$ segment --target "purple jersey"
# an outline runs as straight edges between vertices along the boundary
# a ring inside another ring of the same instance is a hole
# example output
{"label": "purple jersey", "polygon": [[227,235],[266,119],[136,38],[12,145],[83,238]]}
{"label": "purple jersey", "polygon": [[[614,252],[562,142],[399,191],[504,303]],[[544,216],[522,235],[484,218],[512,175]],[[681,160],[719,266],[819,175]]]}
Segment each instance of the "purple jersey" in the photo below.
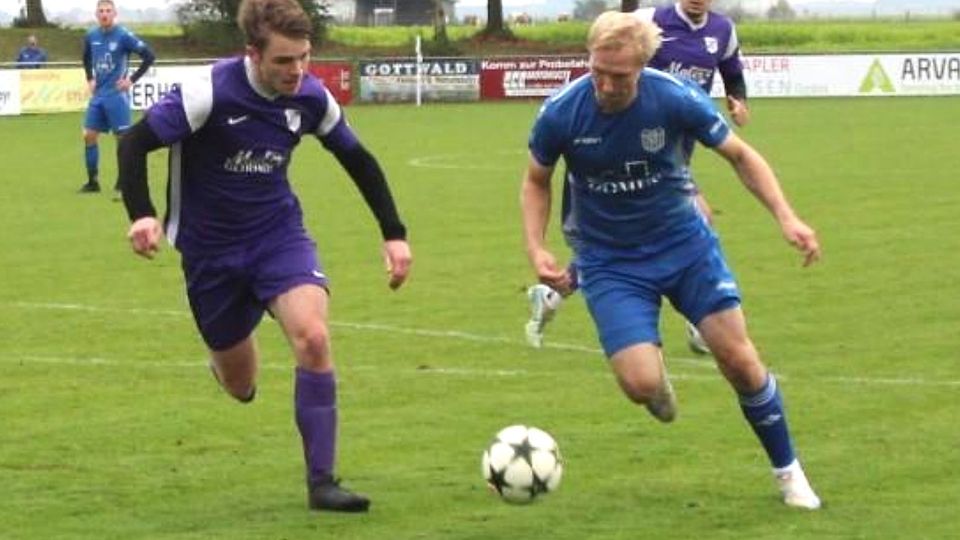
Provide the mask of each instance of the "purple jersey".
{"label": "purple jersey", "polygon": [[712,85],[715,71],[719,70],[723,79],[727,80],[732,76],[742,73],[743,67],[740,57],[739,44],[732,19],[710,10],[701,23],[695,24],[685,15],[678,4],[653,8],[642,8],[634,12],[637,17],[646,20],[651,20],[663,30],[661,47],[647,65],[669,73],[685,75],[691,78],[709,93]]}
{"label": "purple jersey", "polygon": [[163,143],[170,146],[168,202],[165,231],[170,242],[185,255],[208,255],[227,252],[288,233],[303,231],[301,209],[287,178],[287,170],[292,152],[304,134],[313,134],[332,152],[339,153],[360,144],[344,119],[340,106],[318,79],[306,73],[296,96],[274,95],[256,83],[253,66],[249,58],[234,58],[214,63],[206,77],[191,80],[167,94],[147,112],[146,121]]}

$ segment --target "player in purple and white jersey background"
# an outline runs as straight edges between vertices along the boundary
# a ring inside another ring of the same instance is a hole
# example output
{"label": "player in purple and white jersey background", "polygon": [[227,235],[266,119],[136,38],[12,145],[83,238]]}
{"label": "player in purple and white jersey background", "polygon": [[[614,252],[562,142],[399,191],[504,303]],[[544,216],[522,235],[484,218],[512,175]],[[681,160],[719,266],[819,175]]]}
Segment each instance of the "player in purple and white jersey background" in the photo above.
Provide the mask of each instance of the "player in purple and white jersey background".
{"label": "player in purple and white jersey background", "polygon": [[[633,13],[638,19],[655,22],[663,32],[662,43],[647,66],[675,75],[690,78],[709,94],[715,75],[719,71],[724,85],[728,113],[737,127],[749,123],[750,115],[746,102],[746,87],[735,25],[729,17],[711,10],[713,0],[678,0],[675,4],[641,8]],[[542,347],[544,327],[553,319],[563,299],[577,289],[577,269],[573,265],[569,270],[574,279],[567,290],[556,290],[544,284],[537,284],[528,289],[531,317],[524,327],[527,340],[534,347]],[[686,321],[686,331],[690,350],[698,354],[706,354],[710,352],[695,326]],[[712,208],[696,184],[691,182],[690,189],[694,191],[696,204],[709,224],[713,222]],[[695,141],[691,139],[683,147],[689,161],[692,156]]]}
{"label": "player in purple and white jersey background", "polygon": [[[307,70],[311,49],[311,21],[296,0],[243,0],[238,10],[238,23],[246,38],[245,55],[214,63],[205,79],[186,82],[163,97],[121,140],[119,152],[123,199],[131,222],[128,237],[135,253],[152,259],[164,235],[181,254],[187,295],[197,327],[208,348],[212,374],[227,393],[244,404],[254,400],[259,359],[253,332],[267,311],[279,322],[295,357],[295,418],[303,443],[309,508],[349,512],[367,512],[370,499],[342,488],[334,474],[337,445],[337,386],[327,321],[329,285],[315,245],[305,230],[300,204],[286,175],[293,150],[304,136],[316,137],[349,174],[379,223],[391,290],[405,282],[413,259],[404,228],[379,162],[361,144],[331,93]],[[167,214],[161,225],[149,196],[146,161],[148,152],[164,146],[170,149]]]}

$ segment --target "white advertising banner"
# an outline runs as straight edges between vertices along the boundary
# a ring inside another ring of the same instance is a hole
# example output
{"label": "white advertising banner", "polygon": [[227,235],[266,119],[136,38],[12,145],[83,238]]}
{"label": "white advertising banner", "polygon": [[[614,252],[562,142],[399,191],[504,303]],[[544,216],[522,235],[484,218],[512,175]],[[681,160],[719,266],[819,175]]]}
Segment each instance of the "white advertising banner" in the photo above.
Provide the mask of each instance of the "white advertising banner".
{"label": "white advertising banner", "polygon": [[19,115],[21,111],[20,84],[20,77],[19,70],[0,70],[0,116],[5,115]]}
{"label": "white advertising banner", "polygon": [[133,110],[145,110],[154,104],[175,86],[189,79],[206,77],[210,71],[211,65],[199,65],[195,66],[168,66],[152,67],[130,90],[130,100]]}
{"label": "white advertising banner", "polygon": [[[890,96],[960,95],[960,53],[911,54],[767,56],[747,56],[743,58],[748,97],[761,97]],[[711,94],[715,96],[723,95],[722,81],[716,76]]]}

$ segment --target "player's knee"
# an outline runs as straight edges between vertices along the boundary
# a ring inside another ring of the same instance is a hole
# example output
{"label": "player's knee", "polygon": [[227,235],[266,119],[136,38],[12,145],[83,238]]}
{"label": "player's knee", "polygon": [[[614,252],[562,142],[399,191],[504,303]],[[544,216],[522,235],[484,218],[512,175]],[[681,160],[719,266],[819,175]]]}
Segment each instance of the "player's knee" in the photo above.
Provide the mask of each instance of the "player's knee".
{"label": "player's knee", "polygon": [[643,405],[649,403],[657,393],[660,382],[656,379],[649,380],[638,378],[628,380],[620,379],[619,383],[624,395],[634,403],[639,405]]}
{"label": "player's knee", "polygon": [[321,323],[317,323],[305,328],[294,337],[294,345],[297,351],[297,355],[301,362],[311,367],[323,367],[329,360],[330,352],[329,335],[327,326]]}
{"label": "player's knee", "polygon": [[89,146],[97,143],[98,137],[97,132],[88,130],[83,132],[83,137],[84,143]]}
{"label": "player's knee", "polygon": [[760,386],[765,379],[766,369],[751,343],[745,346],[734,348],[729,347],[721,350],[714,350],[711,346],[711,351],[714,355],[721,371],[734,388],[741,392],[749,392]]}

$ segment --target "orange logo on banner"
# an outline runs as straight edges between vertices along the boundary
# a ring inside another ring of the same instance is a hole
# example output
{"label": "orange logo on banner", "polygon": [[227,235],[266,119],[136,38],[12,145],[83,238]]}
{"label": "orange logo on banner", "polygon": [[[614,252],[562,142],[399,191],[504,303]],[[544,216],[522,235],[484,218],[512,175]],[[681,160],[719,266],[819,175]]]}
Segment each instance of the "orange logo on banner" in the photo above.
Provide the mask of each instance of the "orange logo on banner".
{"label": "orange logo on banner", "polygon": [[77,69],[54,69],[50,70],[23,70],[20,75],[21,113],[40,113],[74,111],[82,110],[86,108],[89,98],[88,87],[83,70]]}

